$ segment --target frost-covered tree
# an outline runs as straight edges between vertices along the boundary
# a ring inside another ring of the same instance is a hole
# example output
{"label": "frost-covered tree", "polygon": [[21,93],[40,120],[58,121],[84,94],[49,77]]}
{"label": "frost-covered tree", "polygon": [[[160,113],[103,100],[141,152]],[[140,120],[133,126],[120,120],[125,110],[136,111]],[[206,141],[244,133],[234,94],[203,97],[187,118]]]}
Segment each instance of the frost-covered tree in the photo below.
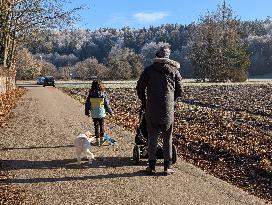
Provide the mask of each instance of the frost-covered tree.
{"label": "frost-covered tree", "polygon": [[154,42],[150,42],[150,43],[145,44],[141,50],[142,61],[144,66],[146,67],[147,66],[152,64],[152,60],[153,60],[158,49],[163,46],[170,46],[169,43],[160,42],[158,43]]}
{"label": "frost-covered tree", "polygon": [[250,69],[250,73],[252,76],[259,75],[271,74],[272,72],[272,35],[268,34],[267,35],[259,36],[249,36],[247,39],[249,46],[249,50],[252,54],[251,57],[251,61],[252,63]]}
{"label": "frost-covered tree", "polygon": [[[155,27],[137,29],[127,27],[120,29],[105,28],[92,31],[85,29],[67,30],[47,32],[40,32],[36,35],[40,38],[34,38],[27,44],[27,48],[34,54],[38,56],[42,55],[44,59],[58,67],[71,66],[79,62],[92,57],[96,58],[99,62],[106,64],[107,58],[113,47],[117,47],[121,49],[128,48],[132,50],[137,54],[146,53],[146,59],[143,58],[145,66],[150,63],[155,51],[150,50],[150,56],[148,57],[147,47],[162,42],[170,43],[172,52],[171,58],[179,61],[182,65],[181,74],[186,77],[192,77],[192,64],[194,60],[186,55],[188,48],[192,48],[192,42],[188,43],[190,39],[199,42],[199,47],[195,47],[199,55],[194,57],[200,60],[205,59],[213,53],[216,54],[214,61],[210,61],[208,65],[204,66],[208,72],[203,72],[206,74],[201,74],[203,70],[198,69],[202,66],[195,67],[194,71],[201,80],[205,80],[218,81],[224,76],[228,76],[229,80],[234,80],[229,77],[230,73],[220,69],[226,66],[212,66],[217,62],[222,61],[222,56],[226,56],[231,53],[235,54],[234,56],[246,55],[243,51],[236,54],[230,50],[238,50],[233,47],[232,49],[216,49],[222,47],[223,37],[223,33],[222,28],[227,20],[222,21],[222,16],[227,19],[228,15],[221,15],[221,19],[215,16],[216,12],[209,13],[202,18],[199,23],[186,25],[176,24],[167,24]],[[250,75],[264,74],[269,71],[270,59],[271,54],[270,43],[265,44],[266,40],[271,34],[271,17],[264,20],[246,21],[241,22],[232,17],[237,21],[229,21],[229,25],[233,24],[233,29],[228,29],[228,31],[239,31],[234,35],[228,35],[227,31],[225,36],[229,40],[228,45],[236,41],[230,40],[235,38],[228,36],[234,36],[238,33],[239,39],[237,42],[241,43],[240,52],[245,50],[243,43],[249,43],[247,50],[251,55]],[[215,35],[211,42],[206,42],[202,39],[206,36]],[[211,46],[208,52],[204,45],[216,46],[213,51]],[[197,39],[195,34],[201,34]],[[238,74],[244,73],[238,69]],[[214,22],[215,29],[212,31]],[[199,51],[204,48],[203,52]],[[219,55],[221,51],[221,58]]]}
{"label": "frost-covered tree", "polygon": [[74,54],[64,55],[60,55],[60,54],[56,52],[54,53],[46,54],[42,53],[38,53],[33,56],[38,59],[42,59],[53,64],[58,68],[60,67],[64,67],[69,65],[73,65],[78,62],[78,56],[77,58]]}

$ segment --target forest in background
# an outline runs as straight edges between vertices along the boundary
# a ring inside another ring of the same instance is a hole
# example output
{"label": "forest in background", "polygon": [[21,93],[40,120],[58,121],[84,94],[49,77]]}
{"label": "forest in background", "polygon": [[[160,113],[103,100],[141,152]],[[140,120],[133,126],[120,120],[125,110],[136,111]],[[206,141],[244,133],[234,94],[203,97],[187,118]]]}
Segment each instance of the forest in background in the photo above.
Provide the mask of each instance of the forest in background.
{"label": "forest in background", "polygon": [[188,25],[174,24],[167,24],[156,27],[138,29],[127,27],[121,29],[103,28],[93,31],[86,29],[71,29],[78,20],[78,13],[83,7],[74,8],[67,11],[63,9],[68,0],[45,0],[15,1],[5,0],[0,3],[0,57],[0,65],[6,70],[16,70],[16,78],[22,80],[34,79],[39,76],[52,75],[59,79],[74,79],[89,80],[96,76],[104,80],[118,80],[137,79],[143,68],[151,64],[157,49],[162,46],[171,46],[172,53],[170,57],[181,63],[180,72],[184,78],[192,78],[198,81],[221,82],[243,82],[249,77],[272,74],[272,52],[271,48],[272,42],[272,19],[268,16],[265,20],[241,21],[225,0],[215,11],[209,11],[199,17],[199,20]]}
{"label": "forest in background", "polygon": [[[53,64],[59,70],[68,70],[72,67],[93,63],[95,67],[103,67],[107,65],[110,57],[117,55],[121,58],[125,56],[132,55],[136,58],[140,59],[144,66],[150,64],[151,60],[154,56],[154,49],[164,42],[170,44],[172,51],[171,58],[176,60],[182,64],[181,72],[184,78],[192,78],[192,66],[190,60],[187,55],[188,49],[188,44],[190,40],[190,35],[195,28],[195,24],[186,25],[174,24],[168,24],[156,27],[137,29],[126,27],[121,29],[103,28],[95,31],[91,31],[87,29],[79,29],[70,31],[54,32],[45,32],[38,38],[30,42],[26,47],[36,59],[42,59]],[[240,30],[243,41],[247,43],[247,50],[250,55],[250,59],[251,63],[249,71],[249,76],[262,75],[267,74],[272,72],[272,23],[270,17],[265,20],[245,21],[240,23]],[[98,74],[95,71],[92,75]]]}
{"label": "forest in background", "polygon": [[272,73],[271,67],[272,63],[272,20],[269,16],[265,20],[241,21],[225,0],[215,11],[210,11],[199,17],[199,20],[188,25],[176,24],[165,24],[160,26],[138,29],[127,27],[121,29],[103,28],[93,31],[86,29],[70,29],[72,25],[77,21],[76,12],[83,8],[75,8],[70,11],[66,11],[62,9],[66,0],[57,4],[58,0],[31,0],[32,4],[27,1],[14,1],[4,0],[0,8],[1,13],[0,18],[2,22],[0,36],[0,63],[6,69],[11,68],[16,69],[16,78],[22,80],[34,79],[39,76],[52,75],[59,79],[74,79],[89,80],[96,76],[104,80],[118,80],[137,79],[143,68],[151,64],[157,50],[160,46],[171,46],[172,52],[170,58],[181,63],[180,72],[184,78],[193,78],[198,81],[221,82],[243,82],[249,77],[261,75],[268,75]]}

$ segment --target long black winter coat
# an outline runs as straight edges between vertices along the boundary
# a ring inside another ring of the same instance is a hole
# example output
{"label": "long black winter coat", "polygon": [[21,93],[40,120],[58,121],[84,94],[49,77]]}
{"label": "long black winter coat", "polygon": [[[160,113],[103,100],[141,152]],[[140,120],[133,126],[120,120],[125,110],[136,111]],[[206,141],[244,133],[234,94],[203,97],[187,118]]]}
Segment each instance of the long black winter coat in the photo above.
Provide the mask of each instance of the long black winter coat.
{"label": "long black winter coat", "polygon": [[138,97],[142,102],[146,104],[146,117],[147,123],[166,125],[168,128],[174,121],[174,108],[176,99],[182,95],[182,80],[181,76],[179,72],[180,65],[178,62],[171,60],[167,58],[155,58],[153,64],[145,69],[138,80],[136,89]]}

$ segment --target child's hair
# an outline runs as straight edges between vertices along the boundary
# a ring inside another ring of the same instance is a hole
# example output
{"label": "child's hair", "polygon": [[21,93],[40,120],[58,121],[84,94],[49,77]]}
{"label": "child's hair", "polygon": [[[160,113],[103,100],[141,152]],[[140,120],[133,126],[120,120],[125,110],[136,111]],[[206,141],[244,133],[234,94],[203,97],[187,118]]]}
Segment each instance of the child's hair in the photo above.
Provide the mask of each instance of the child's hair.
{"label": "child's hair", "polygon": [[103,84],[101,80],[94,80],[92,83],[91,87],[90,92],[99,91],[103,92],[105,89]]}

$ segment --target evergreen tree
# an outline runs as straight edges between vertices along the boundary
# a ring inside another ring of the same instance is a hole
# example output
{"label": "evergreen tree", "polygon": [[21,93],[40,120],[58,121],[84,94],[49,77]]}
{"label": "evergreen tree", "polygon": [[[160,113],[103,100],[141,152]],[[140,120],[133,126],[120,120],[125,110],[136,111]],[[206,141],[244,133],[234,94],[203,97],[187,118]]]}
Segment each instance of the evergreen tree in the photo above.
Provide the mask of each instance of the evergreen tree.
{"label": "evergreen tree", "polygon": [[233,81],[244,81],[247,79],[249,64],[250,66],[249,56],[246,51],[246,48],[242,40],[240,33],[240,22],[234,15],[230,6],[227,6],[225,0],[222,5],[218,6],[217,12],[209,13],[204,16],[196,26],[194,31],[191,36],[190,49],[190,58],[194,67],[194,77],[198,80],[203,81],[208,80],[212,82],[223,82],[228,80]]}

